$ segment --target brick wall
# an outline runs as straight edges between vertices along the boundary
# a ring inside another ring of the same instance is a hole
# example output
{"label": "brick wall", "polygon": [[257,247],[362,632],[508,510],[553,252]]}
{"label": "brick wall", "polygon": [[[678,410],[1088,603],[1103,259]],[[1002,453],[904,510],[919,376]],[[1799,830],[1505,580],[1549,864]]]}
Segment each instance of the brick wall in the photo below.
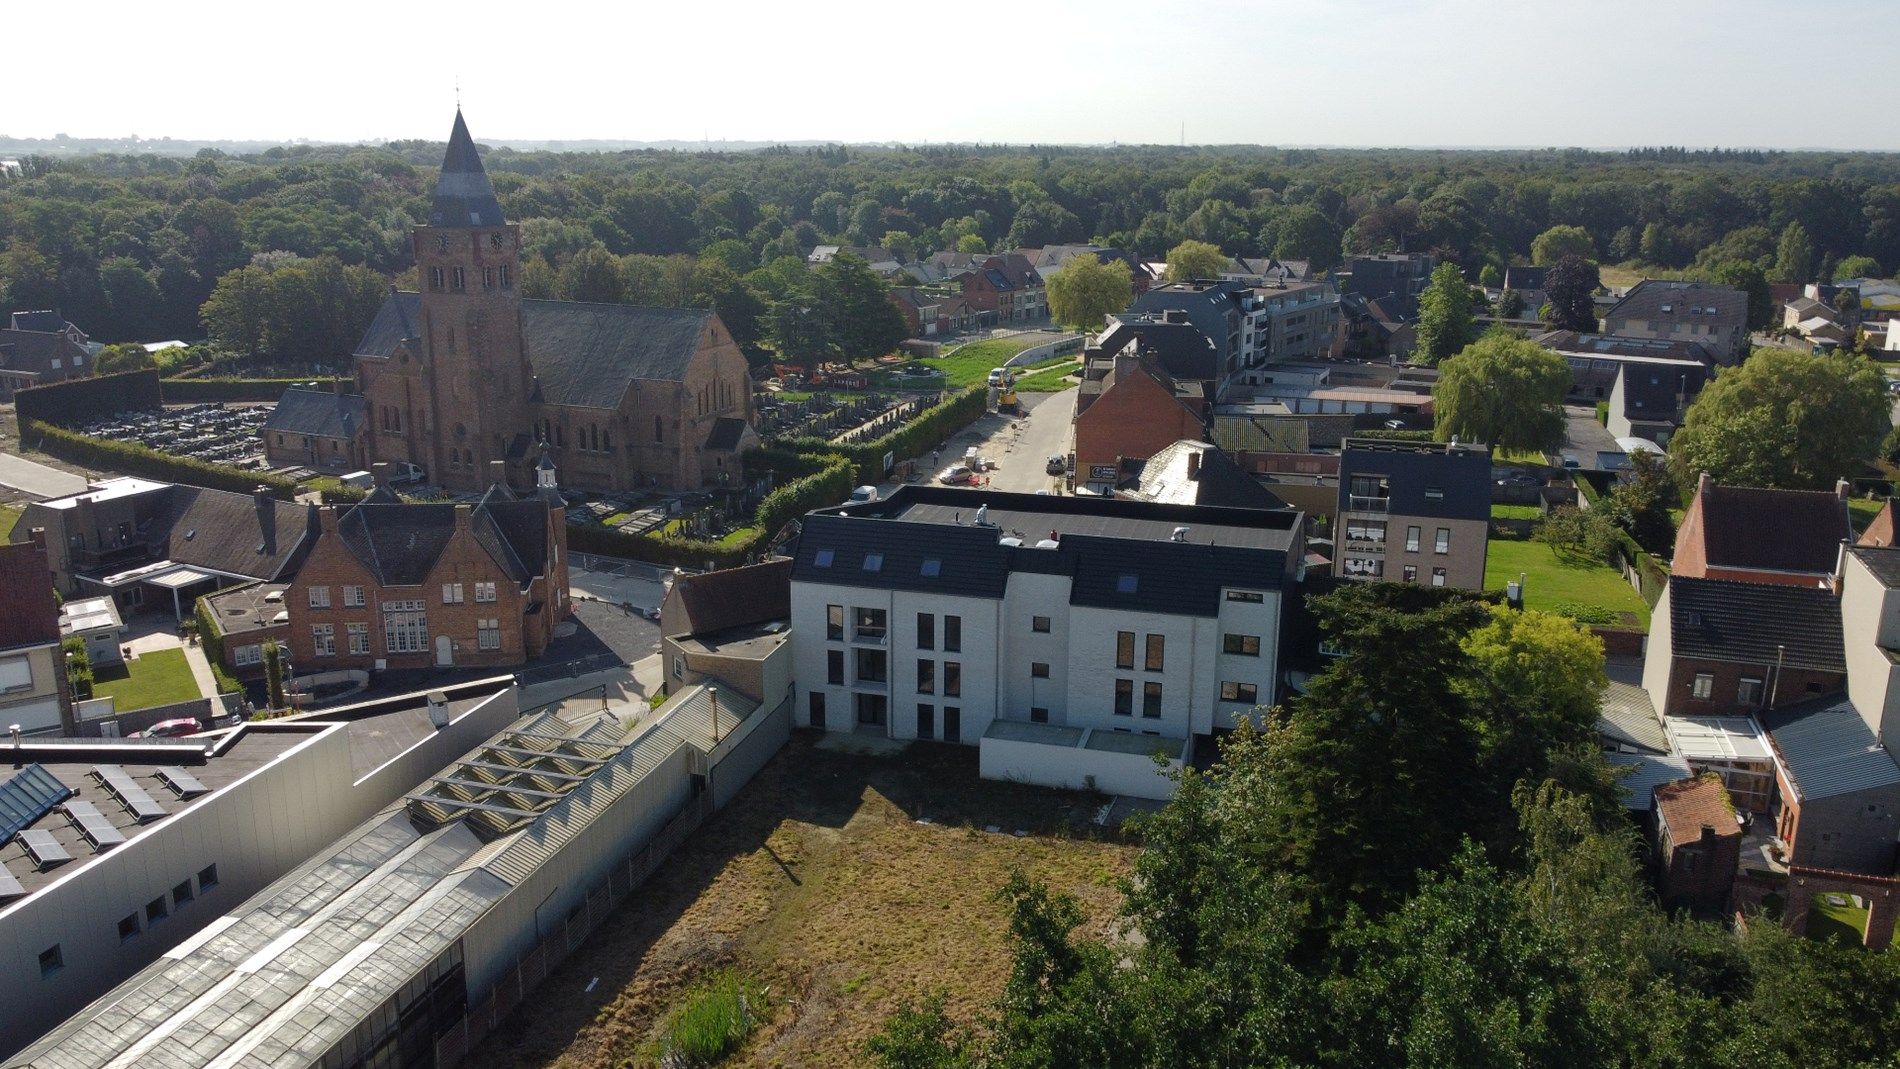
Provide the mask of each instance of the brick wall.
{"label": "brick wall", "polygon": [[[1839,693],[1845,688],[1846,677],[1843,673],[1818,671],[1789,667],[1783,669],[1777,688],[1774,664],[1749,665],[1678,657],[1671,662],[1669,682],[1661,710],[1667,716],[1715,716],[1753,714],[1772,699],[1776,707],[1784,707],[1809,698]],[[1762,704],[1741,704],[1737,699],[1739,684],[1744,677],[1762,680]],[[1694,698],[1694,680],[1702,672],[1713,677],[1709,699]]]}
{"label": "brick wall", "polygon": [[1147,374],[1136,372],[1122,377],[1075,420],[1076,470],[1086,472],[1090,465],[1111,464],[1121,457],[1147,458],[1168,445],[1183,439],[1198,440],[1204,436],[1200,419],[1177,400],[1169,389]]}

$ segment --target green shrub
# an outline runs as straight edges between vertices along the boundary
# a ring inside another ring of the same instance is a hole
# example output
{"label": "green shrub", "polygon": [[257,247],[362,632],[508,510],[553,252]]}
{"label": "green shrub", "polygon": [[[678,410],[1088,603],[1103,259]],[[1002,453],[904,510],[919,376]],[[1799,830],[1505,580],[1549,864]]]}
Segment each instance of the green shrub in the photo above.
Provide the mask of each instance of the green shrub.
{"label": "green shrub", "polygon": [[1598,401],[1596,404],[1596,414],[1599,424],[1607,427],[1607,423],[1609,410],[1609,403],[1606,401]]}
{"label": "green shrub", "polygon": [[224,654],[224,635],[204,597],[200,597],[195,603],[194,612],[200,642],[216,683],[219,694],[237,693],[243,690],[243,685],[230,672],[225,663]]}
{"label": "green shrub", "polygon": [[756,1024],[764,1004],[762,991],[757,984],[730,971],[722,971],[688,994],[684,1002],[667,1021],[658,1053],[660,1064],[697,1068],[714,1065],[741,1046]]}
{"label": "green shrub", "polygon": [[67,679],[72,697],[77,701],[90,700],[93,696],[94,676],[90,665],[89,656],[83,636],[71,635],[62,640],[61,651],[66,663]]}
{"label": "green shrub", "polygon": [[824,464],[818,471],[777,487],[762,500],[756,511],[756,524],[767,538],[788,523],[814,509],[840,503],[848,498],[854,488],[857,469],[846,457],[833,455],[823,458]]}
{"label": "green shrub", "polygon": [[298,490],[295,481],[275,473],[242,470],[191,458],[172,456],[137,443],[118,442],[86,436],[66,428],[39,421],[21,421],[20,436],[23,445],[77,464],[150,479],[247,494],[259,486],[267,486],[275,497],[291,501]]}
{"label": "green shrub", "polygon": [[74,379],[20,390],[16,395],[16,414],[21,427],[34,421],[69,426],[123,411],[159,408],[161,401],[160,373],[154,368],[140,370]]}
{"label": "green shrub", "polygon": [[1589,626],[1608,626],[1620,622],[1621,616],[1616,611],[1600,606],[1565,602],[1554,605],[1553,611],[1582,625]]}
{"label": "green shrub", "polygon": [[1360,439],[1420,442],[1431,442],[1435,440],[1434,432],[1429,430],[1420,430],[1380,428],[1352,432],[1348,437]]}

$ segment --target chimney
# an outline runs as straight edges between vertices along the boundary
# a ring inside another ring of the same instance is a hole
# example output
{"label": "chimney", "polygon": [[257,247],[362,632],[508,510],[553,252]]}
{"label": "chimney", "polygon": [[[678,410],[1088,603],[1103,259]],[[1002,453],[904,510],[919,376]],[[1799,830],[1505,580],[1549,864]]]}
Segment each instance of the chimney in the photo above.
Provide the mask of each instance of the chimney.
{"label": "chimney", "polygon": [[1705,471],[1699,474],[1697,483],[1696,496],[1701,497],[1710,489],[1713,484],[1713,480],[1710,474]]}
{"label": "chimney", "polygon": [[370,466],[374,487],[387,489],[389,476],[389,464],[385,462],[373,462]]}
{"label": "chimney", "polygon": [[1188,453],[1187,464],[1187,475],[1189,479],[1197,479],[1201,470],[1202,454],[1198,451],[1192,451]]}
{"label": "chimney", "polygon": [[472,505],[464,503],[458,503],[454,507],[455,528],[465,530],[471,525],[472,515]]}
{"label": "chimney", "polygon": [[1140,360],[1136,347],[1132,345],[1114,355],[1112,374],[1115,381],[1119,382],[1132,373],[1139,364]]}
{"label": "chimney", "polygon": [[488,465],[489,473],[489,481],[491,485],[500,486],[507,486],[506,462],[498,459],[489,461]]}
{"label": "chimney", "polygon": [[1711,824],[1705,823],[1701,825],[1699,841],[1705,843],[1712,843],[1715,836],[1715,827]]}
{"label": "chimney", "polygon": [[439,730],[446,728],[449,723],[448,703],[445,691],[438,690],[428,692],[427,701],[429,716],[433,727]]}
{"label": "chimney", "polygon": [[320,531],[334,534],[338,527],[338,513],[335,506],[323,506],[318,509]]}
{"label": "chimney", "polygon": [[270,488],[266,486],[258,486],[253,492],[254,508],[261,535],[260,553],[269,556],[277,553],[277,544],[275,526],[276,516],[275,503]]}
{"label": "chimney", "polygon": [[1844,502],[1848,501],[1851,497],[1852,487],[1850,481],[1844,477],[1837,480],[1835,487],[1835,492],[1838,499]]}
{"label": "chimney", "polygon": [[44,554],[47,550],[47,541],[45,528],[41,527],[33,527],[29,533],[29,539]]}

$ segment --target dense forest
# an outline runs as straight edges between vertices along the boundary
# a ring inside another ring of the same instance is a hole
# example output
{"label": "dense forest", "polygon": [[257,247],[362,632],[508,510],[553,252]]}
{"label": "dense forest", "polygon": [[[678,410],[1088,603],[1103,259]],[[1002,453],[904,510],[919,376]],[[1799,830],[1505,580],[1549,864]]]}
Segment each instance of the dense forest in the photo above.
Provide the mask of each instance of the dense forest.
{"label": "dense forest", "polygon": [[[1324,269],[1351,252],[1435,251],[1472,277],[1532,257],[1535,238],[1554,226],[1581,227],[1597,260],[1678,272],[1749,263],[1775,281],[1887,272],[1900,264],[1900,156],[1651,149],[1617,153],[1577,151],[1278,150],[1247,147],[1013,148],[976,146],[900,149],[831,147],[734,153],[489,151],[486,163],[508,216],[521,224],[529,253],[522,280],[530,296],[718,306],[744,337],[761,338],[768,306],[806,283],[802,254],[817,243],[884,244],[907,256],[1096,240],[1158,259],[1181,240],[1207,241],[1230,253],[1310,259]],[[280,358],[323,360],[356,330],[364,301],[409,270],[408,230],[422,216],[442,146],[418,140],[375,147],[292,147],[252,155],[25,157],[19,174],[0,174],[0,308],[57,307],[101,341],[214,335],[231,348]],[[226,281],[226,308],[205,308]]]}

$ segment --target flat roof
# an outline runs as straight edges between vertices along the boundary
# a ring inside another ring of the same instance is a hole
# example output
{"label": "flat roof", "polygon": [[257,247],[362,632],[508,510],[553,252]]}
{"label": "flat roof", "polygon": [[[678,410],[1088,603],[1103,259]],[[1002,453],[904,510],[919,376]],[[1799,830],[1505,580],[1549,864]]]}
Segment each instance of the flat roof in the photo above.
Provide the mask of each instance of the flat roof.
{"label": "flat roof", "polygon": [[1725,760],[1767,764],[1772,760],[1765,734],[1752,717],[1681,717],[1666,717],[1665,728],[1677,753],[1689,761],[1704,760]]}
{"label": "flat roof", "polygon": [[[283,599],[288,588],[284,583],[251,583],[209,595],[205,599],[214,619],[226,636],[241,635],[248,632],[286,625],[288,620],[287,608]],[[281,612],[283,620],[276,619]]]}
{"label": "flat roof", "polygon": [[123,627],[123,622],[112,599],[107,596],[66,601],[61,608],[61,628],[69,633],[78,633],[100,629]]}
{"label": "flat roof", "polygon": [[1083,748],[1098,751],[1147,756],[1159,752],[1171,759],[1180,759],[1185,749],[1185,740],[1169,737],[1118,731],[1097,729],[1091,732]]}
{"label": "flat roof", "polygon": [[961,489],[905,486],[883,502],[884,510],[859,505],[844,510],[853,515],[874,515],[888,519],[947,526],[973,527],[978,508],[989,506],[984,519],[1002,535],[1018,531],[1030,546],[1054,530],[1064,537],[1071,534],[1159,542],[1171,541],[1176,527],[1188,526],[1190,542],[1284,551],[1292,546],[1300,513],[1293,510],[1261,510],[1163,504],[1096,497],[1061,497]]}
{"label": "flat roof", "polygon": [[729,657],[756,659],[765,657],[784,644],[789,639],[790,631],[788,620],[763,624],[741,625],[705,634],[678,636],[673,639],[682,649],[692,652]]}
{"label": "flat roof", "polygon": [[98,503],[164,489],[171,484],[132,477],[119,477],[90,483],[87,490],[62,497],[49,499],[39,503],[41,507],[57,509],[72,509],[82,498]]}

